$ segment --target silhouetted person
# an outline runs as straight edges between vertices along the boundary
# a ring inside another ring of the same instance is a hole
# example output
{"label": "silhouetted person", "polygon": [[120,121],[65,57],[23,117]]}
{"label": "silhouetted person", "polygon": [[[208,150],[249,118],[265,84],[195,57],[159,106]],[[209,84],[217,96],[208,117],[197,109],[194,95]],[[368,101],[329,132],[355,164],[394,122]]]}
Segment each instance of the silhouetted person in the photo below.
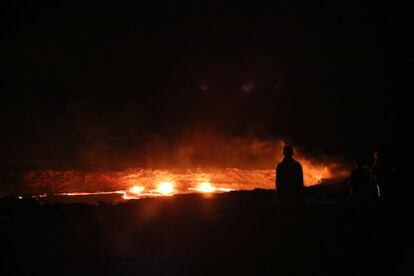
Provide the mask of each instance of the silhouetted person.
{"label": "silhouetted person", "polygon": [[276,170],[276,182],[275,180],[277,196],[281,204],[282,212],[295,212],[300,207],[302,199],[302,194],[304,185],[303,178],[303,172],[301,164],[293,158],[293,146],[285,146],[283,150],[284,158],[282,162],[277,165]]}
{"label": "silhouetted person", "polygon": [[390,155],[383,152],[379,153],[378,151],[373,151],[373,162],[370,168],[371,180],[372,183],[377,190],[377,195],[379,199],[384,200],[389,200],[390,195],[391,193],[391,189],[396,187],[395,179],[396,167],[394,161]]}
{"label": "silhouetted person", "polygon": [[351,198],[352,202],[360,206],[363,205],[370,204],[375,197],[376,193],[374,186],[372,183],[371,178],[370,171],[364,166],[364,162],[358,158],[355,163],[355,168],[352,170],[351,175],[349,180],[349,184],[352,190],[351,193]]}
{"label": "silhouetted person", "polygon": [[377,151],[373,151],[373,162],[370,168],[370,178],[372,185],[376,188],[377,196],[378,198],[382,198],[384,197],[385,179],[386,170],[384,162],[379,157],[379,152]]}

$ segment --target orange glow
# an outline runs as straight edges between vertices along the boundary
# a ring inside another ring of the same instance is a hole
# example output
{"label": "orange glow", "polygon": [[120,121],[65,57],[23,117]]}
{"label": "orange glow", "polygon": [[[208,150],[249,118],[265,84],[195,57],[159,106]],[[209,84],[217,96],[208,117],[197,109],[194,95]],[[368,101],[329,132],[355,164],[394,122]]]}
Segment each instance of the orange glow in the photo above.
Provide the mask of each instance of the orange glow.
{"label": "orange glow", "polygon": [[[26,180],[32,188],[33,195],[37,193],[39,198],[51,194],[65,196],[75,196],[102,195],[115,193],[124,195],[125,199],[146,197],[151,196],[170,195],[178,193],[185,193],[191,191],[205,193],[226,192],[234,190],[251,190],[256,188],[275,189],[275,169],[269,169],[211,168],[207,169],[201,168],[178,170],[157,170],[137,168],[120,171],[106,171],[87,173],[76,171],[47,171],[31,172],[26,174]],[[344,177],[347,172],[336,169],[335,164],[319,164],[304,158],[298,158],[303,168],[305,186],[317,185],[331,179]],[[134,183],[141,183],[135,186]]]}
{"label": "orange glow", "polygon": [[[117,194],[123,194],[126,192],[122,191],[100,191],[96,192],[75,192],[61,193],[57,193],[53,195],[62,196],[81,196],[98,195]],[[35,197],[44,197],[48,196],[46,194],[42,194]]]}
{"label": "orange glow", "polygon": [[166,182],[162,182],[157,186],[157,190],[160,194],[165,195],[171,195],[174,191],[173,183],[169,181],[164,181]]}
{"label": "orange glow", "polygon": [[216,188],[212,186],[210,182],[204,182],[202,183],[198,186],[197,187],[195,190],[199,192],[206,193],[211,193],[216,191]]}
{"label": "orange glow", "polygon": [[[271,142],[254,139],[236,139],[206,138],[203,134],[199,140],[204,143],[197,147],[193,147],[191,143],[182,147],[179,152],[171,151],[177,159],[171,158],[166,162],[159,164],[167,164],[161,167],[169,169],[160,169],[155,165],[150,168],[134,167],[122,170],[109,171],[52,170],[32,170],[24,172],[22,176],[22,186],[15,192],[17,193],[27,188],[29,192],[39,198],[48,195],[74,196],[91,195],[120,194],[125,199],[132,199],[192,192],[209,193],[227,192],[234,190],[252,190],[256,188],[269,189],[275,189],[275,167],[283,158],[282,150],[285,143],[279,140]],[[336,181],[340,181],[349,175],[349,170],[339,162],[325,156],[316,156],[312,157],[303,155],[296,150],[294,158],[302,164],[305,186],[309,186]],[[194,167],[192,160],[198,156],[198,150],[201,150],[200,156],[212,163],[207,166]],[[162,161],[165,154],[168,156],[170,151],[159,156],[153,156],[156,164],[158,159]]]}
{"label": "orange glow", "polygon": [[130,188],[129,191],[130,193],[137,194],[137,195],[142,193],[145,189],[145,187],[141,186],[134,186]]}

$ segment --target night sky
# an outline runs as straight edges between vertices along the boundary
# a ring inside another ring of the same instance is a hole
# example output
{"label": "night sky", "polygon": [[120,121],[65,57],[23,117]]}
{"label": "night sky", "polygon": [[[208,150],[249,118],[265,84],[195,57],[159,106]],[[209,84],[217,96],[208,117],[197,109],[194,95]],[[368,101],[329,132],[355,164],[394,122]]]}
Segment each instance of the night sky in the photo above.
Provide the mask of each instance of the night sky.
{"label": "night sky", "polygon": [[133,151],[138,161],[141,153],[157,141],[167,147],[185,142],[191,133],[215,133],[227,137],[253,137],[266,140],[283,138],[310,151],[319,150],[334,154],[346,154],[359,149],[409,145],[412,137],[408,132],[411,117],[408,96],[403,96],[408,90],[408,47],[401,46],[400,13],[391,7],[379,6],[364,8],[346,3],[332,5],[330,0],[320,6],[256,8],[213,5],[201,7],[177,7],[161,5],[149,7],[106,6],[102,4],[74,4],[71,0],[47,3],[26,4],[15,2],[4,5],[1,10],[1,60],[0,159],[1,168],[29,168],[82,167],[85,150],[98,159],[106,155],[114,164]]}

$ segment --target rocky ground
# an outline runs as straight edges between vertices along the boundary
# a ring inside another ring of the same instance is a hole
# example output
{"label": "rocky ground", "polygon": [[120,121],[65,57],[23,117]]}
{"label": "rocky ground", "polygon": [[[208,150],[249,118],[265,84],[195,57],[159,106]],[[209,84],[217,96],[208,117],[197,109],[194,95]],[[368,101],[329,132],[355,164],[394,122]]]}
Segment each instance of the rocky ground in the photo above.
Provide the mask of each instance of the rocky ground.
{"label": "rocky ground", "polygon": [[265,190],[243,191],[211,195],[193,194],[168,197],[136,200],[114,205],[108,204],[93,205],[81,204],[50,204],[42,205],[35,201],[10,198],[0,198],[1,275],[205,275],[414,275],[414,232],[411,223],[412,213],[406,205],[381,204],[365,210],[353,208],[341,195],[330,194],[314,188],[307,191],[307,199],[302,212],[293,216],[278,216],[273,191]]}

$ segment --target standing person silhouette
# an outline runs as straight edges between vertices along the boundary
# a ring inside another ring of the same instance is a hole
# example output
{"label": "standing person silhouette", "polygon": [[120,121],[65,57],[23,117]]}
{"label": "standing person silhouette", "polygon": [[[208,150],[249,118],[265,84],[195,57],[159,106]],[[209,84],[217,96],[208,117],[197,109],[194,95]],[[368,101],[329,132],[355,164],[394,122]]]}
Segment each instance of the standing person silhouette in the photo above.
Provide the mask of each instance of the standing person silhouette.
{"label": "standing person silhouette", "polygon": [[366,166],[364,162],[360,157],[355,162],[355,168],[351,172],[350,178],[349,180],[349,184],[352,190],[351,195],[351,199],[353,204],[360,207],[368,205],[372,203],[377,193],[376,189],[371,181],[370,170]]}
{"label": "standing person silhouette", "polygon": [[303,172],[301,164],[293,158],[293,147],[288,145],[284,147],[283,152],[284,157],[283,161],[278,164],[276,168],[276,178],[275,182],[276,188],[276,192],[278,199],[280,203],[280,209],[282,213],[289,214],[296,213],[301,205],[303,188],[304,186],[303,176]]}
{"label": "standing person silhouette", "polygon": [[369,169],[370,175],[370,180],[372,185],[375,186],[377,194],[378,199],[380,199],[383,197],[384,183],[384,165],[382,161],[382,158],[379,158],[379,152],[375,150],[373,152],[373,162]]}

